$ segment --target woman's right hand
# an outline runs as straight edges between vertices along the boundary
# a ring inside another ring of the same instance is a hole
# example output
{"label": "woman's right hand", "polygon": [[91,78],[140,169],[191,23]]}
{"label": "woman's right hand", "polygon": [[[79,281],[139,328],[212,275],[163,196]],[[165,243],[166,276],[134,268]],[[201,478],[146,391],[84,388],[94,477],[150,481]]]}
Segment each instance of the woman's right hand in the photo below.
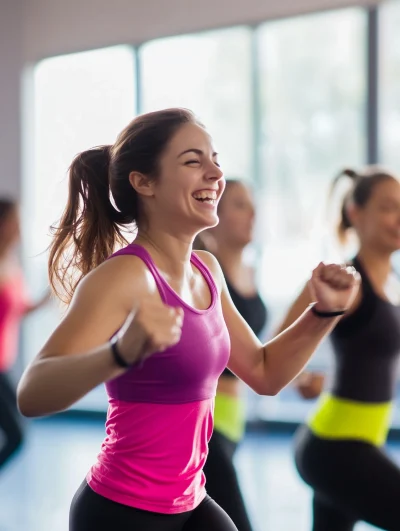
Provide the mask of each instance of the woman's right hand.
{"label": "woman's right hand", "polygon": [[167,306],[161,302],[157,302],[150,300],[145,300],[140,305],[137,310],[131,313],[120,330],[117,335],[118,347],[122,357],[127,363],[132,364],[136,363],[147,358],[156,352],[161,352],[170,347],[178,343],[180,339],[184,316],[182,308]]}
{"label": "woman's right hand", "polygon": [[295,383],[296,384],[296,388],[301,397],[307,400],[314,399],[320,396],[323,390],[325,379],[324,373],[314,372],[305,372],[300,374]]}

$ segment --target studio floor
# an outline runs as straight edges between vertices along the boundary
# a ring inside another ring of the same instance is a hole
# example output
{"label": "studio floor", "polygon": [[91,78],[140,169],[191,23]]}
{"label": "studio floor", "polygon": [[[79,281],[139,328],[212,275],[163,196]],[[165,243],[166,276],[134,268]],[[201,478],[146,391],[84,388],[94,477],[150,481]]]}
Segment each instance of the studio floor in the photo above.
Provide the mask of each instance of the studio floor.
{"label": "studio floor", "polygon": [[[0,477],[0,531],[68,531],[68,515],[70,500],[95,458],[104,435],[104,424],[101,420],[86,419],[55,418],[28,422],[27,440],[23,449],[3,471]],[[255,531],[310,531],[310,492],[297,476],[292,460],[291,436],[263,433],[252,433],[247,435],[237,454],[236,460],[243,489],[253,522]],[[400,443],[391,443],[389,449],[394,458],[400,462]],[[361,523],[356,531],[367,531],[373,528]]]}

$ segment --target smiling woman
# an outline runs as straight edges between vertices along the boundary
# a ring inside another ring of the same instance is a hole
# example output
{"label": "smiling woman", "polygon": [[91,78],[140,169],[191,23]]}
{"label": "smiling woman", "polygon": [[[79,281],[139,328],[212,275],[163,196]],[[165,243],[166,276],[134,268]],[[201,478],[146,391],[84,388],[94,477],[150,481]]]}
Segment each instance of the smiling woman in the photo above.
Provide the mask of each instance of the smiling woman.
{"label": "smiling woman", "polygon": [[[390,425],[400,353],[400,281],[392,272],[391,256],[400,249],[400,184],[395,176],[379,168],[372,167],[362,172],[346,169],[334,180],[334,187],[346,178],[350,181],[350,188],[342,203],[338,235],[343,242],[351,231],[356,232],[360,247],[352,262],[362,277],[362,287],[349,312],[332,332],[332,344],[335,360],[335,367],[331,388],[321,398],[307,425],[300,428],[296,449],[296,462],[300,475],[314,490],[313,512],[314,518],[313,531],[350,531],[360,519],[382,529],[393,531],[400,529],[400,514],[397,507],[400,494],[400,470],[382,450]],[[282,326],[282,330],[291,324],[310,302],[306,288],[294,304]]]}
{"label": "smiling woman", "polygon": [[[179,232],[182,212],[176,208],[177,203],[183,208],[188,222],[197,230],[217,224],[216,203],[224,188],[223,175],[216,160],[217,155],[212,148],[210,136],[190,111],[181,109],[146,114],[136,119],[121,133],[113,146],[101,146],[79,154],[70,166],[70,200],[55,234],[50,253],[50,279],[55,291],[68,302],[81,278],[111,255],[115,248],[127,242],[123,236],[122,227],[136,225],[144,238],[152,229],[149,223],[161,226],[172,223]],[[194,194],[205,189],[212,189],[214,203],[205,205],[194,199]],[[167,144],[170,149],[165,153],[163,173],[159,172],[158,159],[166,150]],[[115,203],[116,209],[109,200],[109,188]],[[78,252],[69,254],[70,247],[75,245]],[[72,230],[66,230],[72,219],[75,220]],[[91,189],[90,182],[97,182],[99,187]],[[129,150],[129,146],[134,143],[136,147],[135,151]],[[97,208],[90,208],[94,200]],[[154,157],[148,157],[149,152],[154,153]],[[203,206],[214,206],[210,210]]]}
{"label": "smiling woman", "polygon": [[[199,232],[218,223],[217,206],[225,185],[210,136],[191,112],[183,109],[169,109],[137,117],[121,132],[114,145],[95,148],[79,154],[71,164],[69,180],[69,200],[63,216],[55,231],[49,262],[52,284],[58,294],[72,300],[67,314],[23,376],[18,391],[19,408],[26,416],[40,416],[67,408],[99,384],[105,382],[109,400],[106,437],[97,460],[88,473],[72,504],[70,531],[107,530],[119,523],[119,529],[150,529],[154,531],[233,531],[236,527],[225,513],[206,493],[203,469],[213,428],[213,408],[218,379],[226,365],[259,394],[275,394],[301,371],[319,343],[350,305],[358,290],[358,280],[354,272],[335,265],[317,267],[310,281],[310,291],[316,304],[305,312],[292,327],[266,345],[260,342],[234,307],[217,260],[206,252],[192,253],[192,242]],[[116,247],[126,243],[122,230],[134,224],[138,227],[136,240],[115,253]]]}

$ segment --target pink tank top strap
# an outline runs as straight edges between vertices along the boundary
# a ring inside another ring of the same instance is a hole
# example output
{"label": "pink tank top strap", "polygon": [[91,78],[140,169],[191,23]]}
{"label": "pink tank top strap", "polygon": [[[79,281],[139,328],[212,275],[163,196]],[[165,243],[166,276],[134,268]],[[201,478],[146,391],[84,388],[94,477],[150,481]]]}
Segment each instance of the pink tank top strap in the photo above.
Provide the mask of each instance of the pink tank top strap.
{"label": "pink tank top strap", "polygon": [[[146,249],[139,245],[132,243],[112,255],[112,257],[126,255],[131,255],[139,257],[146,265],[154,278],[161,297],[164,303],[168,304],[171,299],[171,293],[173,298],[178,300],[179,304],[184,306],[185,304],[170,287],[168,284],[159,272],[152,259],[149,253]],[[205,279],[209,287],[212,297],[212,302],[210,307],[213,307],[218,298],[218,291],[212,275],[207,266],[193,251],[191,257],[191,263],[198,269]]]}
{"label": "pink tank top strap", "polygon": [[208,267],[199,257],[195,252],[192,252],[191,257],[191,261],[198,269],[202,274],[206,280],[211,291],[213,300],[215,300],[218,296],[218,290],[215,283],[214,279]]}

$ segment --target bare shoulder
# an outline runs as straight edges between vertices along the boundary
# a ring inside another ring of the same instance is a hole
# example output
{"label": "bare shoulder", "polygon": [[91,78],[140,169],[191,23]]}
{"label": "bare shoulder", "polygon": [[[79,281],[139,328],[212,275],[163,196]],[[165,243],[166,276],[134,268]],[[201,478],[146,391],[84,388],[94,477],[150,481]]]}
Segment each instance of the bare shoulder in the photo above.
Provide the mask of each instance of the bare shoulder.
{"label": "bare shoulder", "polygon": [[203,261],[210,271],[217,286],[221,292],[224,284],[224,276],[220,265],[218,261],[214,255],[207,251],[197,250],[196,249],[195,254]]}
{"label": "bare shoulder", "polygon": [[103,263],[86,276],[79,284],[72,302],[79,301],[88,298],[93,300],[113,298],[122,302],[125,301],[131,308],[132,300],[139,300],[156,292],[157,288],[153,277],[146,265],[141,259],[135,256],[125,255],[115,257]]}
{"label": "bare shoulder", "polygon": [[119,256],[106,261],[95,269],[80,282],[69,307],[64,317],[39,354],[40,358],[52,355],[72,354],[87,351],[104,343],[120,328],[132,310],[146,298],[157,290],[154,279],[144,263],[139,258],[132,256]]}

